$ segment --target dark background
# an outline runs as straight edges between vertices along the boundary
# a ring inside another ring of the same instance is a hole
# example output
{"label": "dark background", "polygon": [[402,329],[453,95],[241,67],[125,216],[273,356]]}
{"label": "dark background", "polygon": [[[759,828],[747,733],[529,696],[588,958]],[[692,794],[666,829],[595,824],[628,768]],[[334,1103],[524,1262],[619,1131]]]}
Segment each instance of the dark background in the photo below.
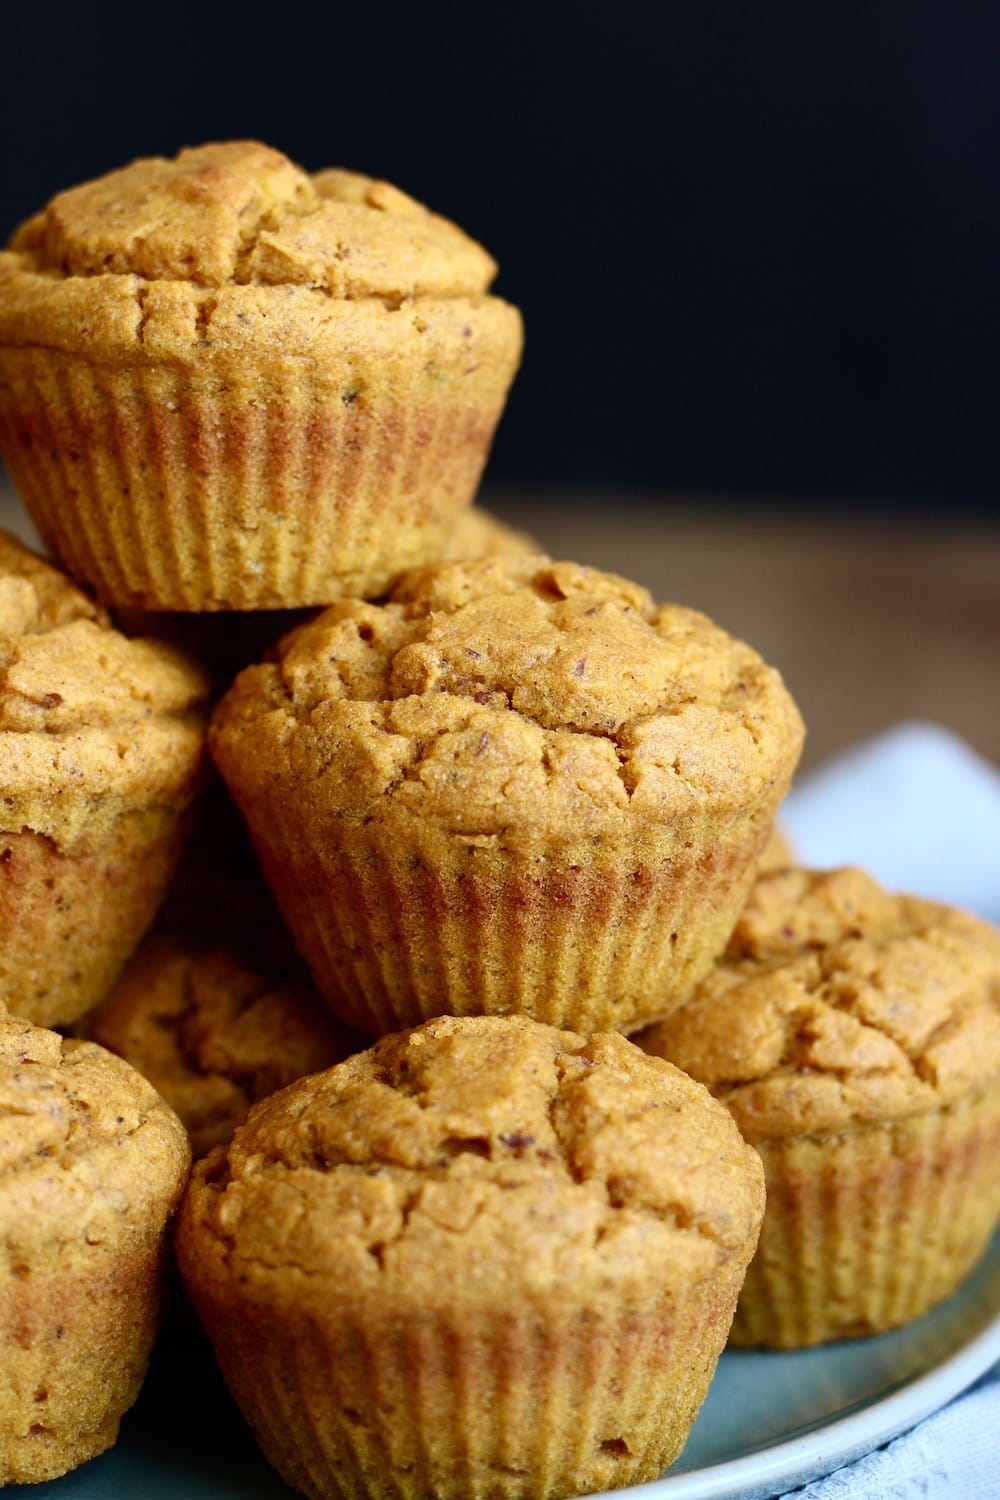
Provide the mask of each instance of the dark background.
{"label": "dark background", "polygon": [[694,490],[840,502],[870,508],[995,513],[998,482],[997,370],[1000,344],[1000,10],[979,0],[649,4],[361,5],[182,6],[98,11],[0,0],[0,237],[58,189],[141,156],[207,140],[252,134],[282,148],[309,169],[336,163],[387,177],[462,224],[501,261],[497,289],[525,311],[527,353],[491,458],[489,477],[502,482]]}

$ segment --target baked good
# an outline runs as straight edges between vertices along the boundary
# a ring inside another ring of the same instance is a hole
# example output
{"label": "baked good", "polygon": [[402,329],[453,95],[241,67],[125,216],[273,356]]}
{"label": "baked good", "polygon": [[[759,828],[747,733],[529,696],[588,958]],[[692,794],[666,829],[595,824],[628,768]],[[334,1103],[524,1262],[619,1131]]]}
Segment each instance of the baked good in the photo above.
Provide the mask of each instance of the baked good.
{"label": "baked good", "polygon": [[145,941],[131,960],[112,994],[86,1021],[87,1036],[132,1064],[176,1111],[188,1132],[195,1158],[227,1141],[252,1104],[308,1073],[321,1071],[368,1044],[367,1040],[339,1025],[313,989],[300,978],[281,974],[279,963],[262,972],[234,946],[202,947],[196,942],[156,932]]}
{"label": "baked good", "polygon": [[46,1025],[68,1025],[103,998],[153,918],[180,854],[191,805],[203,775],[206,677],[190,660],[163,644],[128,639],[110,627],[105,613],[62,574],[0,531],[0,999],[10,1011]]}
{"label": "baked good", "polygon": [[725,945],[800,752],[802,722],[776,671],[692,609],[654,604],[646,589],[613,575],[536,555],[440,565],[408,575],[384,605],[344,600],[283,640],[273,660],[243,671],[215,712],[209,738],[214,757],[246,821],[271,886],[317,985],[342,1019],[374,1035],[441,1013],[520,1013],[585,1032],[634,1027],[679,1004]]}
{"label": "baked good", "polygon": [[637,1037],[638,1044],[702,1080],[731,1111],[744,1136],[762,1155],[767,1179],[767,1209],[758,1254],[748,1273],[733,1329],[733,1343],[791,1347],[884,1330],[918,1316],[953,1291],[984,1251],[1000,1215],[1000,932],[977,918],[919,898],[890,895],[860,869],[825,872],[789,869],[760,876],[723,959],[684,1007]]}
{"label": "baked good", "polygon": [[550,1500],[653,1478],[677,1456],[702,1400],[722,1346],[763,1207],[760,1165],[723,1109],[698,1085],[616,1034],[583,1039],[519,1017],[443,1018],[383,1041],[325,1073],[303,1080],[256,1106],[232,1140],[196,1165],[177,1225],[177,1261],[234,1395],[272,1463],[294,1488],[324,1500],[373,1496]]}
{"label": "baked good", "polygon": [[70,1040],[18,1018],[1,1015],[0,1032],[0,1485],[52,1479],[108,1448],[115,1441],[121,1417],[138,1395],[159,1321],[170,1218],[184,1188],[190,1157],[186,1134],[175,1115],[131,1067],[90,1043]]}
{"label": "baked good", "polygon": [[0,449],[43,538],[62,564],[107,604],[164,610],[272,609],[323,604],[343,593],[377,596],[406,567],[436,558],[457,513],[471,501],[522,346],[518,311],[486,291],[497,269],[491,257],[457,228],[387,183],[337,169],[309,176],[280,153],[256,142],[236,141],[183,150],[176,159],[148,158],[62,193],[17,232],[0,259]]}

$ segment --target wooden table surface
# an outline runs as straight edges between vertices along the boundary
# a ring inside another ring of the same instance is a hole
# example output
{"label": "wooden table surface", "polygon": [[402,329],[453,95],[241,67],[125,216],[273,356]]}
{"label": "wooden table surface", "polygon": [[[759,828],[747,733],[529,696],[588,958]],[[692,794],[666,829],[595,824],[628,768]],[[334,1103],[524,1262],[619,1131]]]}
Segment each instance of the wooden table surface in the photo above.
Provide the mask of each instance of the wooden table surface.
{"label": "wooden table surface", "polygon": [[[804,505],[799,509],[670,494],[641,496],[607,490],[583,495],[555,490],[485,491],[483,500],[497,515],[532,532],[551,553],[614,570],[647,585],[658,599],[691,604],[751,643],[782,672],[801,709],[809,731],[802,765],[807,768],[860,739],[908,719],[934,720],[964,737],[980,753],[1000,765],[1000,517],[993,521],[877,519]],[[0,522],[30,540],[34,534],[14,494],[0,477]]]}

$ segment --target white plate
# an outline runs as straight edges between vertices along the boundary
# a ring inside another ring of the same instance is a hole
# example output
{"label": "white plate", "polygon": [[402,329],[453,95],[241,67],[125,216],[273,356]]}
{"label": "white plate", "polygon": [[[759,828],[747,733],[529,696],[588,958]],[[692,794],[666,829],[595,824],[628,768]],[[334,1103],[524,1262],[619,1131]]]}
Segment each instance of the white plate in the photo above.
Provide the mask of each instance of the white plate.
{"label": "white plate", "polygon": [[[777,1494],[853,1460],[908,1428],[955,1396],[1000,1358],[1000,1234],[976,1272],[952,1299],[913,1324],[880,1337],[787,1354],[732,1351],[723,1355],[707,1399],[684,1453],[665,1478],[616,1492],[616,1500],[744,1500]],[[137,1406],[126,1419],[114,1450],[59,1480],[25,1489],[0,1489],[3,1500],[138,1500],[279,1500],[292,1494],[268,1468],[213,1370],[210,1355],[179,1301]]]}

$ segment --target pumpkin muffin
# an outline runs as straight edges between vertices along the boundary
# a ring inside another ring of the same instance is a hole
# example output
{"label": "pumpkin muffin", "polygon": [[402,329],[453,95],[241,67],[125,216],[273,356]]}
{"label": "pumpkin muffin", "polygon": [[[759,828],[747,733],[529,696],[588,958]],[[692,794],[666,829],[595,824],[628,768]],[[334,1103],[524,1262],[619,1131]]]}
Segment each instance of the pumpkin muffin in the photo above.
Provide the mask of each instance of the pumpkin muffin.
{"label": "pumpkin muffin", "polygon": [[1000,932],[975,917],[917,898],[890,895],[858,868],[822,873],[789,869],[760,876],[723,959],[682,1009],[636,1037],[637,1043],[703,1081],[731,1111],[744,1136],[762,1155],[767,1181],[767,1209],[759,1250],[748,1274],[731,1336],[735,1344],[792,1347],[883,1330],[917,1317],[953,1291],[982,1254],[1000,1217]]}
{"label": "pumpkin muffin", "polygon": [[195,1158],[228,1141],[252,1104],[308,1073],[321,1071],[369,1044],[368,1040],[338,1024],[314,990],[302,980],[261,971],[233,947],[202,947],[159,932],[148,938],[131,960],[112,995],[87,1020],[87,1036],[132,1064],[176,1111],[188,1131]]}
{"label": "pumpkin muffin", "polygon": [[121,1417],[138,1395],[158,1325],[169,1246],[167,1226],[183,1190],[191,1157],[186,1136],[178,1118],[131,1067],[91,1043],[69,1040],[25,1020],[2,1015],[0,1025],[0,1484],[35,1482],[54,1478],[113,1445]]}
{"label": "pumpkin muffin", "polygon": [[0,531],[0,999],[10,1011],[46,1025],[67,1025],[102,1000],[153,918],[181,851],[190,805],[202,777],[206,684],[203,672],[175,650],[158,643],[128,639],[110,627],[106,615],[60,573]]}
{"label": "pumpkin muffin", "polygon": [[46,543],[69,571],[111,605],[163,610],[273,609],[324,604],[343,594],[378,595],[407,567],[438,557],[456,516],[472,499],[521,349],[520,314],[487,291],[497,268],[489,255],[459,229],[387,183],[338,169],[307,175],[277,150],[239,140],[182,151],[176,159],[148,158],[59,194],[0,251],[0,449]]}
{"label": "pumpkin muffin", "polygon": [[635,1027],[680,1004],[726,943],[801,750],[802,722],[776,671],[701,615],[680,606],[657,606],[641,586],[593,569],[531,555],[441,565],[409,575],[383,605],[344,600],[283,640],[272,660],[242,673],[215,713],[209,737],[215,759],[243,813],[269,881],[318,986],[342,1019],[374,1035],[441,1013],[520,1013],[585,1032]]}
{"label": "pumpkin muffin", "polygon": [[704,1088],[616,1034],[582,1038],[518,1017],[442,1018],[383,1041],[323,1074],[302,1080],[254,1108],[231,1142],[197,1165],[178,1221],[177,1260],[232,1391],[272,1463],[293,1487],[323,1500],[384,1496],[444,1500],[549,1500],[653,1479],[680,1452],[716,1366],[763,1210],[760,1163]]}

